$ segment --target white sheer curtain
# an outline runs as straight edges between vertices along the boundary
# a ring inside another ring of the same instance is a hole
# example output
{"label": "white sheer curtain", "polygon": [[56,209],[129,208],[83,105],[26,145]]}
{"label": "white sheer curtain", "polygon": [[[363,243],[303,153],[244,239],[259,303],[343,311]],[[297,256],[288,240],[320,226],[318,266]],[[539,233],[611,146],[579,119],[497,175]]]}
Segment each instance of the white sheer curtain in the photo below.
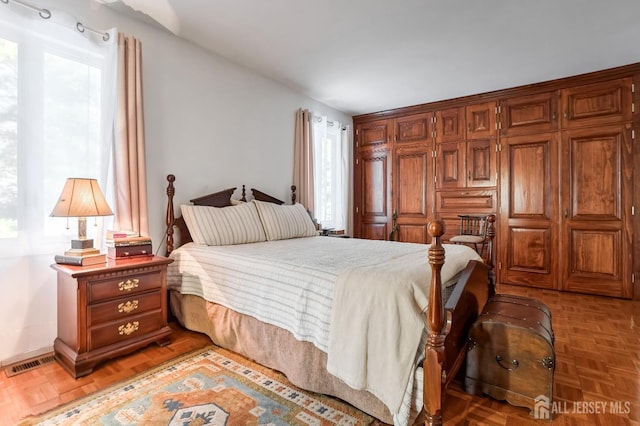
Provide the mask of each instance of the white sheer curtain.
{"label": "white sheer curtain", "polygon": [[[13,1],[0,4],[0,269],[1,279],[0,320],[4,326],[0,329],[0,360],[51,346],[56,335],[56,275],[49,266],[56,255],[70,248],[70,240],[77,235],[77,219],[71,218],[67,226],[66,219],[49,217],[67,177],[89,177],[98,179],[104,192],[113,135],[117,57],[117,31],[109,29],[107,42],[86,28],[84,33],[79,32],[76,19],[54,8],[42,15]],[[93,246],[100,247],[101,227],[95,227],[93,217],[87,220],[87,237],[96,239]]]}
{"label": "white sheer curtain", "polygon": [[[67,248],[70,238],[77,234],[76,219],[70,219],[68,230],[64,219],[48,217],[68,176],[97,178],[105,191],[112,140],[116,89],[117,33],[115,29],[109,31],[107,42],[102,36],[86,30],[82,34],[78,29],[77,20],[63,12],[53,9],[39,13],[14,2],[0,5],[0,257],[10,257],[57,253]],[[94,220],[88,219],[88,237],[102,235],[93,226]]]}
{"label": "white sheer curtain", "polygon": [[348,213],[349,209],[349,188],[350,130],[348,126],[343,126],[340,122],[330,120],[325,116],[314,116],[312,120],[312,142],[314,154],[314,215],[316,219],[324,229],[330,228],[349,231]]}

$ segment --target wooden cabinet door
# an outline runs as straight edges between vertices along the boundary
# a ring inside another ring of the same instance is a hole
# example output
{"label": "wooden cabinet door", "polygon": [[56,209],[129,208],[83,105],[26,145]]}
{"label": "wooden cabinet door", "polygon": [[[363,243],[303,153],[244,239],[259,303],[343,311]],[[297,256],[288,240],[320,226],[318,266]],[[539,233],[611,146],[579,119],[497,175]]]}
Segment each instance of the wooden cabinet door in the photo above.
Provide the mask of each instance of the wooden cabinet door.
{"label": "wooden cabinet door", "polygon": [[355,213],[354,218],[354,236],[359,238],[387,240],[389,235],[391,219],[390,168],[390,156],[388,147],[378,149],[362,150],[356,153],[354,180],[355,187],[354,194]]}
{"label": "wooden cabinet door", "polygon": [[427,230],[428,217],[432,202],[428,200],[429,191],[427,189],[433,161],[430,149],[426,146],[415,146],[410,148],[400,147],[394,150],[394,198],[393,202],[399,236],[398,240],[405,242],[426,243],[430,242]]}
{"label": "wooden cabinet door", "polygon": [[506,136],[521,134],[543,132],[556,130],[558,126],[558,96],[556,91],[545,93],[509,98],[500,102],[500,124],[499,126],[501,135]]}
{"label": "wooden cabinet door", "polygon": [[429,138],[431,119],[431,114],[418,114],[409,116],[397,118],[395,121],[395,140],[397,144],[416,143],[426,143]]}
{"label": "wooden cabinet door", "polygon": [[558,151],[557,132],[503,138],[501,154],[501,215],[498,236],[500,249],[499,256],[500,278],[501,282],[547,288],[557,288],[558,266]]}
{"label": "wooden cabinet door", "polygon": [[496,185],[497,179],[497,164],[496,139],[480,139],[468,141],[466,147],[466,187],[491,187]]}
{"label": "wooden cabinet door", "polygon": [[496,102],[492,101],[484,103],[472,105],[466,107],[466,124],[467,128],[466,137],[467,140],[474,139],[483,139],[495,137],[497,132],[496,125]]}
{"label": "wooden cabinet door", "polygon": [[465,126],[465,110],[463,106],[458,108],[452,108],[435,112],[435,139],[437,143],[448,142],[455,142],[464,140],[466,131]]}
{"label": "wooden cabinet door", "polygon": [[600,83],[596,83],[562,90],[562,128],[567,129],[582,127],[591,127],[630,121],[632,120],[632,78],[628,77]]}
{"label": "wooden cabinet door", "polygon": [[466,144],[463,140],[462,142],[449,142],[436,144],[436,189],[457,188],[462,188],[466,186],[465,158],[466,152]]}
{"label": "wooden cabinet door", "polygon": [[484,140],[473,140],[465,142],[451,142],[436,144],[436,189],[491,187],[496,185],[497,177],[497,162],[496,139],[486,139]]}
{"label": "wooden cabinet door", "polygon": [[590,129],[574,130],[564,133],[562,143],[561,205],[563,217],[561,247],[563,269],[562,278],[562,289],[593,294],[632,298],[632,222],[631,218],[632,198],[632,149],[630,131],[623,126],[609,126]]}
{"label": "wooden cabinet door", "polygon": [[390,141],[392,128],[391,128],[388,120],[381,120],[364,123],[356,127],[355,144],[356,149],[386,144]]}

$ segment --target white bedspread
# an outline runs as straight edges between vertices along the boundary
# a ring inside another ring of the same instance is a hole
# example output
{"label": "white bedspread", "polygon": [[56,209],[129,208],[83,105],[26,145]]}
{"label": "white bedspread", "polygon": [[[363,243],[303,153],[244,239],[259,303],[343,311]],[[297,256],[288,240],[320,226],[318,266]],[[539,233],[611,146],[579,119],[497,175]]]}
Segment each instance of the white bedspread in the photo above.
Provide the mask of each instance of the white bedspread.
{"label": "white bedspread", "polygon": [[[299,340],[310,342],[328,354],[329,366],[338,364],[335,375],[356,389],[368,389],[388,406],[396,414],[401,400],[410,400],[409,376],[413,370],[420,340],[425,330],[422,312],[426,308],[430,275],[427,259],[427,245],[368,240],[321,237],[310,237],[230,246],[203,246],[190,243],[174,251],[170,256],[176,261],[168,266],[168,288],[179,289],[182,293],[196,295],[289,331]],[[464,246],[446,245],[446,260],[442,273],[444,283],[453,278],[472,259],[480,259],[476,252]],[[385,297],[374,296],[373,287],[385,290]],[[403,350],[397,350],[401,341]]]}

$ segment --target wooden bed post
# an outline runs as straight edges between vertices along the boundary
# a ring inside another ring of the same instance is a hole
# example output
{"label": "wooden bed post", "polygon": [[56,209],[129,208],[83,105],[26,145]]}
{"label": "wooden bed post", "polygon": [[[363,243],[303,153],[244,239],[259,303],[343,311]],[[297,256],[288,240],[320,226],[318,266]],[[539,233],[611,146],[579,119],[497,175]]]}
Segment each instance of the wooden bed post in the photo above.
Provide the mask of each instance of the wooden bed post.
{"label": "wooden bed post", "polygon": [[244,183],[242,186],[242,189],[240,201],[245,202],[247,201],[246,196],[246,189]]}
{"label": "wooden bed post", "polygon": [[444,309],[442,297],[441,269],[445,259],[445,252],[441,242],[441,237],[444,233],[444,223],[438,220],[428,223],[428,231],[433,240],[428,252],[428,256],[431,267],[431,277],[429,299],[427,313],[427,323],[429,331],[425,352],[425,358],[423,366],[424,382],[423,399],[425,415],[425,425],[442,425],[442,403],[444,390],[443,385],[446,380],[446,373],[443,368],[444,358],[444,345],[446,334],[444,328],[445,324]]}
{"label": "wooden bed post", "polygon": [[168,199],[167,207],[166,212],[166,253],[167,255],[173,251],[174,245],[174,240],[173,236],[174,232],[175,216],[174,212],[173,199],[175,193],[175,189],[173,183],[175,181],[175,177],[172,173],[167,176],[168,185],[166,191]]}

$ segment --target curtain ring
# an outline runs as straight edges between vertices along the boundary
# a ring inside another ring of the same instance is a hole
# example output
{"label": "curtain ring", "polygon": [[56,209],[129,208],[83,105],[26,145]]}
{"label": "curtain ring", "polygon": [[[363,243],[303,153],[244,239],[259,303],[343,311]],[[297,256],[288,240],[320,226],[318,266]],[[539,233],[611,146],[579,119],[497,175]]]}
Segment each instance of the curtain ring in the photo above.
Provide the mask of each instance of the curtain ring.
{"label": "curtain ring", "polygon": [[50,18],[51,16],[51,12],[47,9],[43,9],[39,11],[39,14],[41,18],[45,19],[45,20]]}
{"label": "curtain ring", "polygon": [[85,31],[85,29],[82,23],[78,22],[77,22],[76,26],[77,30],[81,33],[84,33]]}
{"label": "curtain ring", "polygon": [[102,37],[105,42],[109,40],[110,38],[110,37],[109,33],[106,33],[106,31],[103,35],[103,37]]}
{"label": "curtain ring", "polygon": [[0,0],[1,1],[3,2],[1,3],[8,4],[9,2],[9,0]]}

